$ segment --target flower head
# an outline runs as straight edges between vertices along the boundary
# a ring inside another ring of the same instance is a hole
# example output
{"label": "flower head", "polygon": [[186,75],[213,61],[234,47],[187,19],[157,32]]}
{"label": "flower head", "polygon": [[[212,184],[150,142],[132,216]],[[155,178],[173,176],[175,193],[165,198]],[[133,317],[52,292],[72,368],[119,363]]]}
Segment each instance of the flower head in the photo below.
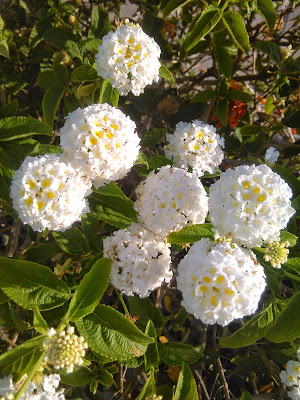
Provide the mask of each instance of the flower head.
{"label": "flower head", "polygon": [[154,82],[158,82],[160,65],[159,59],[161,50],[157,43],[150,37],[144,33],[138,24],[133,24],[126,20],[125,23],[118,27],[114,32],[110,32],[102,38],[102,43],[99,47],[99,51],[96,57],[97,73],[105,79],[110,79],[112,86],[118,90],[121,95],[127,95],[130,91],[136,96],[144,92],[145,86]]}
{"label": "flower head", "polygon": [[190,173],[182,169],[176,168],[170,168],[170,166],[163,166],[156,174],[153,170],[145,180],[136,188],[137,200],[135,203],[135,208],[139,213],[139,221],[147,229],[164,238],[172,232],[177,231],[189,224],[199,224],[204,222],[207,214],[208,206],[208,199],[205,190],[198,177],[195,173]]}
{"label": "flower head", "polygon": [[146,297],[164,281],[168,283],[171,279],[172,275],[170,268],[171,259],[169,245],[138,224],[132,223],[128,229],[115,231],[113,235],[104,239],[103,243],[104,255],[112,260],[112,269],[110,278],[113,285],[118,289],[122,291],[129,296],[135,293],[142,297]]}
{"label": "flower head", "polygon": [[265,154],[265,162],[267,162],[271,164],[275,164],[277,161],[279,156],[279,152],[273,147],[268,147]]}
{"label": "flower head", "polygon": [[[294,400],[300,400],[300,362],[298,361],[289,360],[286,365],[286,370],[282,370],[280,374],[280,378],[283,384],[287,386],[291,389],[287,393],[290,398]],[[299,359],[299,353],[299,349],[297,354]]]}
{"label": "flower head", "polygon": [[74,222],[80,219],[83,214],[89,212],[89,209],[85,198],[91,191],[91,181],[79,173],[65,158],[58,154],[48,154],[38,157],[27,157],[15,174],[11,186],[11,196],[13,200],[13,205],[23,223],[30,225],[35,231],[42,231],[46,228],[57,231],[63,231],[70,227]]}
{"label": "flower head", "polygon": [[83,109],[79,108],[68,115],[65,123],[60,132],[61,141],[61,145],[66,156],[69,160],[87,176],[91,179],[96,187],[102,186],[106,183],[123,178],[133,166],[138,156],[140,139],[135,131],[136,127],[135,123],[121,111],[107,104],[94,104]]}
{"label": "flower head", "polygon": [[210,187],[209,204],[209,211],[212,222],[220,236],[230,236],[234,242],[249,247],[260,246],[264,241],[273,240],[279,237],[280,230],[286,226],[290,218],[294,213],[290,200],[292,193],[290,188],[279,175],[275,173],[266,165],[252,166],[243,165],[229,170],[221,174],[220,179]]}
{"label": "flower head", "polygon": [[46,339],[44,344],[47,350],[44,361],[48,363],[53,364],[55,369],[66,368],[67,373],[73,372],[74,365],[81,365],[83,362],[82,356],[83,358],[85,356],[85,352],[88,346],[83,337],[74,334],[74,327],[68,327],[67,331],[56,331],[52,328],[48,330],[48,338]]}
{"label": "flower head", "polygon": [[288,241],[280,243],[277,241],[269,241],[268,245],[265,250],[265,253],[263,257],[265,261],[270,261],[271,265],[276,268],[280,268],[282,264],[286,262],[288,257],[289,251],[289,249],[285,248],[290,246],[290,244]]}
{"label": "flower head", "polygon": [[[60,375],[56,374],[49,375],[43,375],[40,383],[36,384],[32,382],[29,383],[21,397],[20,400],[65,400],[64,390],[57,390],[60,382]],[[19,388],[21,383],[15,384],[13,382],[12,375],[7,376],[9,377],[4,377],[4,379],[0,379],[0,400],[14,400],[15,395]]]}
{"label": "flower head", "polygon": [[249,250],[243,249],[232,243],[225,242],[215,244],[205,237],[192,246],[185,258],[180,261],[178,268],[177,287],[182,292],[183,298],[183,305],[187,311],[193,314],[207,324],[212,324],[216,322],[221,325],[226,325],[233,320],[254,313],[257,309],[259,300],[266,284],[264,270],[257,262],[253,253]]}
{"label": "flower head", "polygon": [[198,120],[196,120],[190,123],[180,122],[176,126],[174,134],[167,134],[166,138],[169,143],[165,150],[166,158],[173,158],[173,164],[177,167],[188,169],[190,166],[196,174],[197,173],[200,178],[204,173],[204,172],[215,173],[218,166],[222,161],[224,156],[222,149],[224,146],[224,139],[219,136],[216,132],[216,129],[211,125],[205,124]]}

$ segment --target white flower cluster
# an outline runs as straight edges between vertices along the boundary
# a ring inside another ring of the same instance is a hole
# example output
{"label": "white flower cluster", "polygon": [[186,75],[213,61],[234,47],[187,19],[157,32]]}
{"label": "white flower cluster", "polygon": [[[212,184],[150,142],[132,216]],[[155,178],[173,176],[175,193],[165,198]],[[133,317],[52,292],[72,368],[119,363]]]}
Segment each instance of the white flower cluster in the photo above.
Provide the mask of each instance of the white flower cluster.
{"label": "white flower cluster", "polygon": [[63,231],[70,227],[73,222],[79,219],[85,213],[90,212],[85,198],[91,191],[91,181],[80,174],[68,161],[58,154],[48,154],[38,157],[27,157],[15,174],[12,181],[11,190],[11,196],[13,200],[13,205],[23,223],[28,224],[36,231],[42,231],[46,228],[53,230]]}
{"label": "white flower cluster", "polygon": [[169,166],[163,166],[156,174],[153,170],[145,180],[136,188],[137,199],[134,206],[139,215],[139,221],[144,227],[159,236],[164,238],[172,232],[177,231],[189,224],[199,224],[204,223],[208,208],[208,198],[204,188],[197,175],[178,168],[172,168]]}
{"label": "white flower cluster", "polygon": [[114,286],[129,296],[135,293],[142,297],[146,297],[164,281],[168,283],[171,279],[172,275],[170,268],[171,259],[169,245],[150,232],[145,230],[140,224],[132,223],[128,229],[115,231],[112,236],[105,238],[103,242],[104,256],[112,260],[112,269],[110,279]]}
{"label": "white flower cluster", "polygon": [[254,313],[257,309],[259,300],[266,284],[264,270],[257,262],[254,254],[249,250],[238,247],[236,244],[225,242],[215,244],[205,237],[192,246],[187,255],[179,263],[178,270],[177,285],[183,296],[183,305],[187,311],[193,314],[207,324],[212,324],[216,322],[221,325],[226,325],[233,320]]}
{"label": "white flower cluster", "polygon": [[275,164],[277,161],[280,153],[273,147],[268,147],[265,154],[265,162],[267,162],[271,164]]}
{"label": "white flower cluster", "polygon": [[161,51],[157,43],[150,37],[143,32],[139,25],[130,23],[127,19],[124,23],[113,32],[110,32],[102,38],[102,44],[98,47],[99,51],[96,57],[97,74],[106,79],[110,79],[112,86],[118,90],[121,95],[127,95],[130,91],[137,96],[144,92],[145,86],[154,82],[158,82],[160,65],[159,59]]}
{"label": "white flower cluster", "polygon": [[68,327],[66,331],[57,331],[53,328],[49,329],[47,333],[49,337],[45,340],[44,345],[47,349],[44,359],[45,362],[49,363],[54,365],[54,368],[58,369],[65,368],[68,373],[73,372],[74,365],[81,365],[83,362],[82,356],[83,358],[86,350],[88,346],[83,337],[74,334],[74,327]]}
{"label": "white flower cluster", "polygon": [[83,109],[79,108],[67,116],[66,121],[60,132],[61,146],[66,156],[81,172],[89,177],[97,188],[109,182],[123,178],[133,166],[138,156],[140,146],[139,145],[140,140],[135,131],[136,127],[135,123],[121,111],[107,104],[94,104]]}
{"label": "white flower cluster", "polygon": [[280,230],[286,226],[290,218],[294,214],[294,210],[291,206],[292,191],[288,185],[280,176],[272,171],[268,166],[264,165],[254,166],[243,165],[229,170],[221,174],[220,179],[210,187],[209,204],[209,211],[211,220],[216,229],[217,233],[221,236],[230,236],[234,242],[249,247],[260,246],[264,241],[273,240],[279,237]]}
{"label": "white flower cluster", "polygon": [[[65,398],[63,391],[65,390],[57,390],[60,382],[60,375],[56,374],[52,374],[48,376],[44,374],[42,380],[38,385],[32,382],[29,383],[21,397],[20,400],[64,400]],[[0,400],[14,400],[15,395],[20,385],[13,384],[12,374],[2,379],[0,379]]]}
{"label": "white flower cluster", "polygon": [[300,348],[297,353],[298,359],[299,361],[297,361],[289,360],[286,365],[286,370],[281,371],[280,376],[281,382],[292,389],[287,392],[287,393],[290,398],[294,400],[300,400],[300,399]]}
{"label": "white flower cluster", "polygon": [[222,149],[224,146],[224,138],[222,138],[216,133],[216,129],[211,125],[205,124],[199,120],[195,120],[189,123],[183,122],[179,122],[176,126],[174,134],[167,134],[166,138],[169,143],[165,150],[166,157],[173,160],[174,166],[186,169],[192,168],[195,173],[200,177],[205,173],[203,172],[215,173],[218,167],[222,161],[224,156]]}

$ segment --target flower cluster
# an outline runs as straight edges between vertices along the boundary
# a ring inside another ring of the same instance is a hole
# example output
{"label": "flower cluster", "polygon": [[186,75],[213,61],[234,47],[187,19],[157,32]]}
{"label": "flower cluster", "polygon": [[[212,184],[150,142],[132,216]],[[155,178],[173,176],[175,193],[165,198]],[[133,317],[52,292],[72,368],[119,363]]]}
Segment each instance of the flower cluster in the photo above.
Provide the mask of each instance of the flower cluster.
{"label": "flower cluster", "polygon": [[[65,398],[63,391],[65,390],[57,390],[60,382],[60,375],[56,374],[52,374],[50,375],[43,375],[41,382],[38,384],[31,382],[29,384],[26,388],[20,399],[21,400],[64,400]],[[13,384],[12,374],[0,380],[0,400],[14,400],[16,392],[17,392],[20,385]]]}
{"label": "flower cluster", "polygon": [[72,223],[80,218],[85,213],[90,212],[85,198],[91,191],[91,181],[87,178],[83,177],[67,160],[60,155],[56,154],[48,154],[38,157],[27,157],[15,174],[11,186],[11,196],[13,200],[13,205],[23,223],[28,224],[36,231],[43,231],[45,228],[62,231],[70,227]]}
{"label": "flower cluster", "polygon": [[86,350],[88,346],[83,337],[74,334],[74,327],[68,327],[67,331],[57,331],[53,328],[48,330],[48,337],[45,341],[44,346],[48,349],[43,360],[48,363],[53,364],[56,369],[66,368],[66,372],[73,372],[74,365],[81,365],[83,362],[82,357],[84,357]]}
{"label": "flower cluster", "polygon": [[290,218],[294,213],[290,200],[292,193],[290,188],[279,175],[275,173],[266,165],[252,166],[243,165],[227,171],[221,174],[220,179],[210,187],[209,204],[209,211],[211,220],[218,234],[231,237],[234,242],[249,247],[260,246],[262,242],[275,239],[279,236],[280,230],[286,226]]}
{"label": "flower cluster", "polygon": [[170,166],[163,166],[156,174],[153,170],[145,180],[136,188],[137,199],[135,203],[135,209],[138,210],[140,223],[147,229],[164,238],[172,232],[179,230],[189,224],[200,224],[204,222],[207,214],[208,206],[208,199],[204,188],[197,175],[178,168],[170,168]]}
{"label": "flower cluster", "polygon": [[192,246],[185,258],[180,261],[178,268],[177,284],[183,295],[183,305],[187,311],[195,315],[196,318],[200,318],[204,323],[211,324],[216,322],[221,325],[226,325],[233,320],[254,313],[257,309],[259,300],[266,285],[264,271],[262,267],[258,264],[254,255],[250,250],[244,249],[239,247],[235,244],[226,242],[214,244],[208,238],[203,238]]}
{"label": "flower cluster", "polygon": [[298,358],[299,361],[297,361],[289,360],[286,365],[286,370],[281,371],[280,376],[281,381],[287,386],[288,386],[292,389],[287,392],[287,393],[290,398],[294,400],[300,400],[300,349],[299,349],[297,354]]}
{"label": "flower cluster", "polygon": [[97,74],[106,79],[110,79],[112,86],[118,90],[121,95],[127,95],[130,91],[137,96],[143,93],[145,86],[154,82],[158,82],[160,65],[159,59],[161,51],[157,43],[150,37],[144,33],[138,24],[132,24],[127,20],[113,32],[110,32],[102,38],[102,44],[99,46],[96,58]]}
{"label": "flower cluster", "polygon": [[290,244],[288,241],[280,243],[277,241],[269,241],[267,248],[266,246],[264,257],[263,255],[264,260],[269,261],[273,267],[278,268],[280,268],[282,264],[286,262],[288,257],[289,251],[289,249],[285,248],[290,246]]}
{"label": "flower cluster", "polygon": [[275,164],[277,161],[280,153],[273,147],[268,147],[265,154],[265,161],[271,164]]}
{"label": "flower cluster", "polygon": [[135,293],[142,297],[146,297],[164,281],[168,283],[171,279],[172,275],[170,268],[171,259],[169,245],[164,241],[154,236],[154,234],[146,230],[138,224],[132,223],[128,229],[115,231],[112,236],[105,238],[103,242],[104,256],[112,260],[112,269],[110,279],[114,286],[129,296]]}
{"label": "flower cluster", "polygon": [[136,127],[135,123],[121,111],[107,104],[94,104],[83,109],[79,108],[67,116],[66,121],[60,132],[61,146],[68,159],[84,174],[88,176],[96,187],[102,186],[110,181],[115,181],[124,177],[133,166],[138,156],[140,146],[139,145],[140,140],[135,131]]}
{"label": "flower cluster", "polygon": [[186,169],[192,168],[198,175],[200,177],[205,173],[203,172],[215,173],[217,168],[222,161],[224,156],[222,149],[224,146],[224,138],[222,138],[216,133],[216,129],[211,125],[205,124],[198,120],[194,120],[192,123],[179,122],[176,126],[175,131],[173,135],[167,133],[166,138],[169,143],[164,151],[167,158],[173,159],[174,166]]}

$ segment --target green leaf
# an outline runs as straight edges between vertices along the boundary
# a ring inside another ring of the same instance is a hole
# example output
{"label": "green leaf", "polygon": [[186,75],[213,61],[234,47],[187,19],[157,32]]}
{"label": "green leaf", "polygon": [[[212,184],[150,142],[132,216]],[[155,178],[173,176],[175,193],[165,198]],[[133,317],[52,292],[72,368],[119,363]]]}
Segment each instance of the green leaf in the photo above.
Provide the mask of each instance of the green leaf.
{"label": "green leaf", "polygon": [[43,118],[46,123],[53,128],[54,118],[57,111],[62,97],[65,91],[66,90],[62,87],[58,86],[53,86],[49,88],[48,88],[45,93],[43,97],[42,105],[43,111]]}
{"label": "green leaf", "polygon": [[234,348],[238,348],[248,346],[254,343],[258,340],[265,336],[268,329],[273,322],[274,316],[273,318],[272,305],[270,303],[267,307],[256,314],[249,320],[239,329],[231,335],[225,338],[220,340],[219,344],[224,347]]}
{"label": "green leaf", "polygon": [[0,325],[2,329],[16,329],[15,326],[14,322],[12,318],[11,311],[9,303],[5,302],[7,303],[0,304]]}
{"label": "green leaf", "polygon": [[62,87],[68,87],[69,81],[69,76],[67,68],[65,65],[57,63],[55,63],[53,67],[54,76],[56,83],[57,86]]}
{"label": "green leaf", "polygon": [[98,53],[99,44],[100,45],[102,44],[102,40],[100,39],[94,38],[87,40],[84,44],[84,48],[90,53],[94,53],[94,54]]}
{"label": "green leaf", "polygon": [[227,94],[227,98],[230,100],[237,100],[241,101],[245,103],[249,102],[253,100],[253,95],[246,93],[242,91],[236,90],[231,90],[233,89],[229,90]]}
{"label": "green leaf", "polygon": [[228,10],[224,13],[223,17],[223,21],[226,27],[237,46],[241,48],[244,52],[248,52],[250,47],[249,39],[247,31],[245,27],[243,19],[241,15],[236,12],[229,10]]}
{"label": "green leaf", "polygon": [[282,59],[282,55],[281,55],[279,46],[274,42],[272,41],[264,41],[260,40],[253,43],[252,47],[257,50],[262,52],[270,56],[276,63],[280,63]]}
{"label": "green leaf", "polygon": [[18,142],[3,142],[0,148],[0,163],[2,166],[11,170],[16,170],[19,168],[25,157],[25,154],[23,149],[19,144]]}
{"label": "green leaf", "polygon": [[68,30],[64,28],[58,27],[51,27],[47,29],[46,29],[43,35],[45,41],[52,45],[60,50],[67,50],[68,44],[68,42],[75,42],[77,41],[77,37]]}
{"label": "green leaf", "polygon": [[213,225],[209,223],[202,224],[197,224],[186,227],[177,232],[174,232],[169,235],[167,239],[168,243],[174,244],[178,244],[193,243],[198,241],[204,237],[210,238],[212,241],[214,238],[214,234],[212,231]]}
{"label": "green leaf", "polygon": [[191,345],[183,343],[171,342],[165,343],[158,343],[158,349],[161,360],[167,365],[175,366],[179,366],[183,363],[192,364],[198,361],[201,357],[204,351],[204,345],[196,346],[194,347]]}
{"label": "green leaf", "polygon": [[157,328],[161,328],[164,323],[161,313],[157,307],[151,303],[151,301],[147,298],[141,298],[138,296],[129,296],[128,298],[131,315],[134,317],[139,317],[136,324],[144,330],[149,320],[151,319]]}
{"label": "green leaf", "polygon": [[79,229],[75,227],[73,227],[63,232],[52,232],[54,238],[57,242],[58,246],[66,253],[72,255],[82,255],[86,254],[90,251],[89,244],[87,240]]}
{"label": "green leaf", "polygon": [[79,108],[81,108],[81,104],[75,95],[75,94],[72,93],[65,96],[67,97],[64,98],[64,102],[68,112],[70,113],[74,111]]}
{"label": "green leaf", "polygon": [[77,327],[80,333],[85,339],[92,350],[110,360],[123,360],[130,359],[134,357],[138,357],[146,353],[148,344],[153,343],[154,339],[145,335],[135,327],[133,323],[119,312],[106,305],[98,305],[92,313],[84,317],[83,319],[76,322]]}
{"label": "green leaf", "polygon": [[133,222],[138,222],[137,213],[134,209],[134,203],[128,198],[125,195],[122,191],[114,182],[110,182],[110,183],[104,186],[99,188],[95,191],[89,196],[89,202],[90,208],[93,213],[97,217],[102,220],[112,225],[122,229],[127,227]]}
{"label": "green leaf", "polygon": [[289,258],[283,266],[285,270],[285,267],[289,267],[288,268],[293,270],[299,274],[300,274],[300,258],[296,257],[294,258]]}
{"label": "green leaf", "polygon": [[99,225],[99,219],[94,216],[90,213],[89,213],[82,215],[81,224],[81,228],[82,232],[88,241],[90,246],[93,250],[99,251],[98,243],[100,236],[98,233]]}
{"label": "green leaf", "polygon": [[9,52],[9,48],[6,41],[4,40],[0,40],[0,56],[2,56],[9,59],[10,57]]}
{"label": "green leaf", "polygon": [[26,309],[34,309],[36,305],[41,310],[48,310],[59,306],[65,303],[70,297],[70,291],[68,287],[63,281],[59,280],[55,274],[47,267],[27,261],[12,259],[4,257],[0,257],[0,274],[2,277],[0,281],[0,287],[4,292],[8,296],[19,305]]}
{"label": "green leaf", "polygon": [[76,386],[84,386],[90,383],[94,378],[94,374],[87,367],[81,366],[76,366],[75,365],[73,373],[67,373],[65,369],[60,370],[58,371],[61,379],[61,382],[67,385]]}
{"label": "green leaf", "polygon": [[[9,204],[11,204],[10,192],[10,188],[12,179],[12,172],[9,170],[5,168],[1,167],[1,164],[0,167],[0,204],[2,199],[5,201]],[[9,210],[12,211],[13,209]],[[4,207],[6,207],[5,204]]]}
{"label": "green leaf", "polygon": [[80,319],[86,315],[91,313],[95,308],[101,299],[109,283],[109,279],[111,270],[111,261],[105,258],[102,258],[95,263],[92,268],[84,277],[77,289],[74,295],[70,304],[69,313],[69,320],[74,321],[74,322]]}
{"label": "green leaf", "polygon": [[5,302],[9,301],[9,297],[0,289],[0,304],[7,303]]}
{"label": "green leaf", "polygon": [[240,400],[253,400],[253,398],[250,394],[249,392],[245,391],[243,391]]}
{"label": "green leaf", "polygon": [[173,400],[198,400],[198,396],[196,384],[194,377],[188,365],[184,364],[183,363],[182,367],[177,384],[175,394]]}
{"label": "green leaf", "polygon": [[29,340],[15,348],[5,353],[0,356],[0,368],[1,372],[5,377],[12,373],[15,383],[19,380],[26,374],[32,371],[32,370],[42,355],[45,350],[43,348],[43,343],[45,339],[45,336],[39,336]]}
{"label": "green leaf", "polygon": [[30,117],[9,117],[0,120],[0,141],[8,141],[34,135],[43,135],[52,136],[52,127],[45,123]]}
{"label": "green leaf", "polygon": [[18,103],[17,99],[14,99],[14,100],[4,106],[0,109],[0,119],[1,119],[12,116],[15,114],[18,108]]}
{"label": "green leaf", "polygon": [[232,70],[233,66],[231,57],[228,51],[225,46],[219,45],[215,45],[214,48],[214,56],[218,64],[221,71],[225,76],[226,78],[230,79],[232,75]]}
{"label": "green leaf", "polygon": [[97,6],[92,9],[91,24],[91,26],[88,35],[89,38],[101,38],[105,35],[111,30],[111,26],[109,17],[108,13],[105,9],[100,6]]}
{"label": "green leaf", "polygon": [[161,142],[164,138],[167,132],[167,130],[165,129],[153,129],[153,130],[143,133],[141,141],[141,147],[152,147]]}
{"label": "green leaf", "polygon": [[211,89],[207,89],[207,90],[200,91],[191,99],[191,103],[203,103],[215,98],[216,96],[216,91]]}
{"label": "green leaf", "polygon": [[155,328],[153,323],[152,320],[149,320],[146,327],[145,334],[150,337],[151,337],[155,340],[154,343],[150,343],[144,356],[145,358],[145,369],[148,370],[152,368],[158,368],[159,366],[160,361],[159,356],[157,345],[157,336]]}
{"label": "green leaf", "polygon": [[300,111],[298,110],[297,110],[288,115],[283,118],[282,123],[286,126],[293,128],[300,128]]}
{"label": "green leaf", "polygon": [[173,75],[169,69],[163,64],[161,62],[161,65],[159,71],[159,76],[164,79],[165,79],[174,86],[176,86],[176,83],[174,79]]}
{"label": "green leaf", "polygon": [[239,128],[236,128],[236,132],[237,131],[243,136],[249,136],[256,135],[262,132],[263,132],[263,130],[261,126],[255,125],[245,125]]}
{"label": "green leaf", "polygon": [[270,34],[272,34],[276,21],[276,12],[272,0],[257,0],[257,8],[262,17],[264,18],[268,26]]}
{"label": "green leaf", "polygon": [[62,153],[62,151],[61,147],[53,145],[45,144],[44,144],[37,142],[32,151],[31,151],[26,155],[28,156],[32,156],[32,157],[45,154],[54,153]]}
{"label": "green leaf", "polygon": [[190,30],[184,39],[182,45],[182,53],[187,52],[200,42],[200,40],[208,34],[217,24],[220,20],[222,16],[222,11],[217,8],[218,7],[210,6],[203,10],[200,16],[195,23],[191,26]]}
{"label": "green leaf", "polygon": [[102,385],[107,386],[111,386],[113,383],[113,378],[112,374],[107,371],[108,370],[102,369],[98,369],[95,378],[94,376],[94,380],[99,381]]}
{"label": "green leaf", "polygon": [[41,244],[27,250],[26,252],[22,254],[21,259],[25,259],[32,262],[40,263],[52,257],[56,254],[58,253],[58,246],[54,244]]}
{"label": "green leaf", "polygon": [[87,65],[83,65],[78,67],[72,72],[72,78],[71,76],[72,81],[76,82],[95,81],[97,78],[97,73],[96,69],[91,66]]}
{"label": "green leaf", "polygon": [[276,164],[271,167],[273,171],[279,174],[288,184],[292,190],[293,192],[293,197],[298,197],[296,196],[300,195],[300,188],[299,181],[288,169],[284,167],[279,165],[280,164]]}
{"label": "green leaf", "polygon": [[292,208],[296,209],[294,210],[299,210],[300,208],[300,196],[297,196],[292,202]]}
{"label": "green leaf", "polygon": [[112,86],[109,80],[107,80],[103,82],[100,94],[99,103],[102,103],[100,104],[106,103],[114,107],[116,107],[118,106],[119,96],[119,92],[115,89]]}
{"label": "green leaf", "polygon": [[167,1],[163,10],[163,16],[164,18],[168,16],[171,13],[182,7],[186,6],[192,0],[170,0],[172,1]]}
{"label": "green leaf", "polygon": [[38,76],[37,79],[37,84],[46,90],[51,87],[55,85],[55,78],[53,70],[48,70],[44,71],[41,71]]}
{"label": "green leaf", "polygon": [[44,335],[47,335],[48,326],[46,322],[39,311],[38,307],[36,306],[34,309],[34,315],[33,324],[36,331]]}
{"label": "green leaf", "polygon": [[147,400],[148,396],[152,396],[155,392],[155,383],[154,372],[152,369],[150,375],[140,393],[136,399],[137,400]]}
{"label": "green leaf", "polygon": [[77,92],[76,92],[79,97],[84,96],[82,97],[87,97],[92,94],[95,88],[95,84],[93,82],[92,84],[84,85],[80,85],[77,90]]}
{"label": "green leaf", "polygon": [[267,339],[276,343],[286,342],[290,342],[299,337],[300,335],[300,315],[299,311],[300,297],[300,291],[290,298],[290,299],[287,305],[283,311],[279,314],[274,323],[269,329],[265,336]]}
{"label": "green leaf", "polygon": [[223,126],[225,126],[227,125],[228,113],[228,99],[223,98],[219,98],[217,103],[216,112],[217,115],[219,119]]}
{"label": "green leaf", "polygon": [[280,233],[280,242],[283,242],[288,241],[290,243],[289,247],[292,247],[296,245],[298,238],[297,236],[285,230],[282,230]]}

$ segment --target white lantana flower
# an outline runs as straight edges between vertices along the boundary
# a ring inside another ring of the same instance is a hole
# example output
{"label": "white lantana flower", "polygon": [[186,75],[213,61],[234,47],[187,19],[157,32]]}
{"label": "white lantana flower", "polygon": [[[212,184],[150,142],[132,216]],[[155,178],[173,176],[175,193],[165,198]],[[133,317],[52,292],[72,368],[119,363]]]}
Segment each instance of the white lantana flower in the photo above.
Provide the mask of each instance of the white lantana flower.
{"label": "white lantana flower", "polygon": [[85,198],[91,191],[91,182],[88,178],[84,177],[60,154],[47,154],[39,157],[27,157],[22,164],[13,177],[11,188],[11,197],[13,200],[13,205],[23,223],[31,226],[36,231],[42,231],[47,228],[56,231],[63,231],[70,227],[74,222],[79,220],[83,214],[89,212],[88,204]]}
{"label": "white lantana flower", "polygon": [[[294,400],[299,400],[300,398],[300,361],[297,361],[289,360],[286,365],[286,370],[282,370],[280,374],[280,378],[283,384],[284,384],[289,387],[290,390],[287,393],[290,398]],[[299,350],[297,351],[298,359],[300,359],[299,354]]]}
{"label": "white lantana flower", "polygon": [[165,150],[166,157],[173,160],[174,166],[188,170],[190,166],[196,174],[200,177],[206,172],[213,174],[224,158],[224,154],[222,150],[224,146],[224,138],[222,138],[216,133],[216,129],[211,125],[206,124],[198,120],[189,123],[183,122],[179,122],[176,126],[174,134],[167,134],[166,138],[169,143]]}
{"label": "white lantana flower", "polygon": [[[65,400],[65,397],[63,393],[64,389],[60,390],[57,390],[60,382],[60,375],[56,374],[52,374],[50,375],[43,375],[41,382],[38,384],[31,382],[29,383],[21,397],[20,400]],[[7,377],[4,377],[4,379],[0,379],[0,400],[14,400],[15,395],[19,388],[21,384],[13,384],[12,374]]]}
{"label": "white lantana flower", "polygon": [[260,246],[264,241],[277,240],[281,229],[285,228],[290,218],[295,212],[291,205],[292,191],[286,182],[277,174],[272,171],[268,166],[264,165],[254,166],[241,165],[233,169],[229,169],[220,175],[220,179],[210,187],[209,202],[209,211],[211,220],[216,229],[217,233],[221,236],[230,236],[234,242],[249,247]]}
{"label": "white lantana flower", "polygon": [[159,57],[161,52],[160,48],[154,39],[145,34],[138,24],[129,23],[126,19],[124,23],[113,32],[110,32],[102,38],[102,44],[98,47],[99,51],[96,57],[97,74],[105,79],[109,79],[112,86],[119,91],[120,95],[127,95],[130,91],[137,96],[144,92],[144,87],[158,81],[160,65]]}
{"label": "white lantana flower", "polygon": [[205,237],[192,246],[186,256],[180,262],[178,267],[177,288],[182,291],[183,299],[182,304],[189,313],[193,314],[202,321],[207,324],[217,323],[224,326],[233,320],[254,313],[258,307],[258,303],[266,285],[264,270],[257,262],[254,254],[249,250],[238,247],[236,244],[225,242],[215,244]]}
{"label": "white lantana flower", "polygon": [[197,175],[178,168],[172,168],[169,166],[163,166],[156,174],[153,170],[144,181],[136,188],[137,199],[134,206],[139,215],[139,221],[147,229],[164,238],[174,231],[177,231],[189,224],[199,224],[204,223],[208,208],[208,199],[204,188]]}
{"label": "white lantana flower", "polygon": [[275,164],[277,161],[280,153],[273,147],[268,147],[265,154],[265,162],[267,162],[271,164]]}
{"label": "white lantana flower", "polygon": [[107,104],[94,104],[83,109],[79,108],[67,116],[66,121],[60,132],[61,146],[68,159],[87,176],[92,179],[93,183],[97,188],[111,181],[115,181],[124,177],[130,170],[133,166],[138,156],[140,147],[139,144],[140,140],[135,131],[136,127],[135,123],[121,111]]}
{"label": "white lantana flower", "polygon": [[74,332],[74,327],[68,327],[66,331],[57,331],[53,328],[49,329],[47,333],[49,337],[45,340],[44,345],[47,350],[46,355],[45,353],[44,361],[48,363],[53,364],[55,369],[66,368],[67,373],[73,372],[74,365],[82,365],[83,361],[82,357],[86,356],[85,355],[85,351],[89,347],[82,336],[77,336]]}
{"label": "white lantana flower", "polygon": [[171,261],[169,245],[150,232],[145,230],[141,225],[134,223],[125,230],[118,230],[111,236],[105,238],[103,242],[104,256],[112,260],[112,267],[110,279],[112,284],[118,289],[129,296],[135,293],[141,297],[145,297],[149,296],[150,292],[160,286],[164,280],[167,284],[171,280],[172,274],[170,267]]}

